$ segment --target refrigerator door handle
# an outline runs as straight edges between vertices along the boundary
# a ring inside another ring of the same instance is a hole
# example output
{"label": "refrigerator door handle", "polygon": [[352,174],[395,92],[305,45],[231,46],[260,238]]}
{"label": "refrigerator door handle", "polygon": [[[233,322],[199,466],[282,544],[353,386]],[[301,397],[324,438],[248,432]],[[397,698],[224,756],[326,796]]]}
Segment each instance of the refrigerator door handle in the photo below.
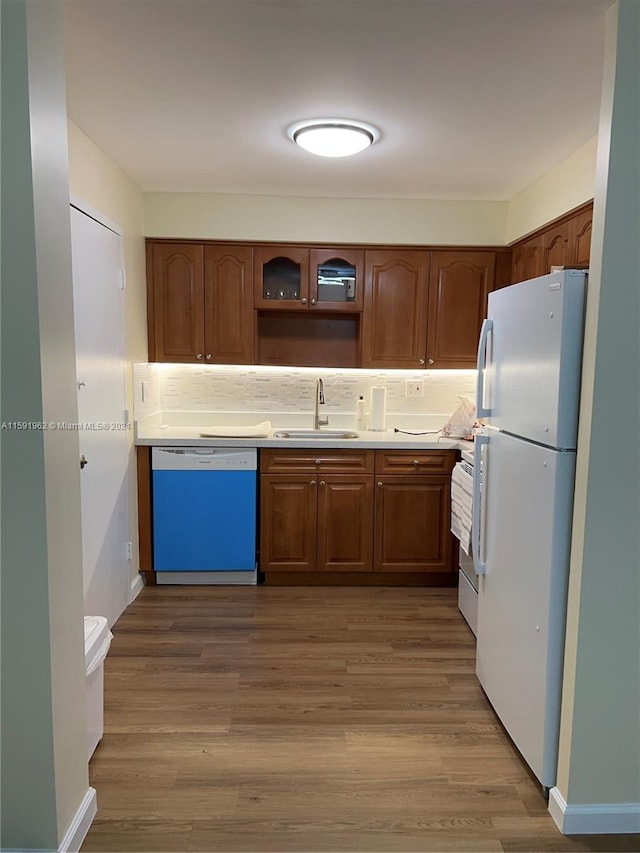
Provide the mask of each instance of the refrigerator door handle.
{"label": "refrigerator door handle", "polygon": [[481,479],[484,475],[484,480],[486,484],[486,465],[483,473],[482,468],[482,446],[489,444],[489,435],[478,434],[475,436],[474,449],[473,501],[472,508],[472,544],[474,567],[477,575],[486,575],[486,564],[482,559],[481,512]]}
{"label": "refrigerator door handle", "polygon": [[482,324],[478,347],[477,362],[477,377],[476,396],[477,418],[485,417],[489,417],[491,413],[490,409],[484,406],[484,382],[486,363],[487,341],[489,333],[493,330],[493,319],[484,319]]}

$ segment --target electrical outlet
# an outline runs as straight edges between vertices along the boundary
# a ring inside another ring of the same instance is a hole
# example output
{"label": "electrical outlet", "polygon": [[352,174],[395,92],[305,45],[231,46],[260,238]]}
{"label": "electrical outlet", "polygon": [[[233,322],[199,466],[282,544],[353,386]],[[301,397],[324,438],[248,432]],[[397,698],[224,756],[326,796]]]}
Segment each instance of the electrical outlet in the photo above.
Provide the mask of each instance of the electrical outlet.
{"label": "electrical outlet", "polygon": [[405,397],[423,397],[423,380],[414,380],[412,381],[406,381],[405,386]]}

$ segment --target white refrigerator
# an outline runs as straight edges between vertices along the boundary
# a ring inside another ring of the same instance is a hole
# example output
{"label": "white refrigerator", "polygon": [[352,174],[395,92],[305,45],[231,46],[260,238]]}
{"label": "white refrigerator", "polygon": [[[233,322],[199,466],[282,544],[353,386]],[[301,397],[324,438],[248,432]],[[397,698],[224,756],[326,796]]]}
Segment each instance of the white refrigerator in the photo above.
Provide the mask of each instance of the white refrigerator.
{"label": "white refrigerator", "polygon": [[585,271],[563,270],[491,293],[479,343],[477,409],[487,425],[475,441],[473,550],[478,576],[477,675],[485,692],[510,737],[545,789],[556,783],[558,741],[580,387],[586,280]]}

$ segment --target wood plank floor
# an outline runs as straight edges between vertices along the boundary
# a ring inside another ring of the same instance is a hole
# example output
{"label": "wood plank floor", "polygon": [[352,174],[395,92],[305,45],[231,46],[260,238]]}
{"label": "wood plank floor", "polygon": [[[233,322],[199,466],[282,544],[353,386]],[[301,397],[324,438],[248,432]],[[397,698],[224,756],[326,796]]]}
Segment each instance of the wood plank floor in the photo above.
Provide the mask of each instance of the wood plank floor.
{"label": "wood plank floor", "polygon": [[563,837],[557,830],[538,787],[496,719],[474,676],[474,639],[457,611],[455,590],[414,588],[146,587],[117,623],[105,668],[105,735],[90,764],[90,782],[98,791],[98,813],[81,851],[440,851],[637,851],[638,836]]}

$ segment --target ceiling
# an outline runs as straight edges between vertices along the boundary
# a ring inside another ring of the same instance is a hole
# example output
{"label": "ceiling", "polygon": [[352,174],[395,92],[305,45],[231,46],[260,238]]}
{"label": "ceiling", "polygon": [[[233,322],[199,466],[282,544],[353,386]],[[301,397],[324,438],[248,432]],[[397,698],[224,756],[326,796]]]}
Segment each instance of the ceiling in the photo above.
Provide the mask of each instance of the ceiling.
{"label": "ceiling", "polygon": [[[66,0],[65,13],[68,112],[71,119],[145,191],[227,193],[324,197],[430,198],[506,200],[588,141],[597,132],[604,46],[604,17],[611,0],[222,0]],[[293,121],[317,117],[343,117],[370,122],[381,130],[381,139],[368,150],[352,158],[324,160],[295,147],[285,134]]]}

